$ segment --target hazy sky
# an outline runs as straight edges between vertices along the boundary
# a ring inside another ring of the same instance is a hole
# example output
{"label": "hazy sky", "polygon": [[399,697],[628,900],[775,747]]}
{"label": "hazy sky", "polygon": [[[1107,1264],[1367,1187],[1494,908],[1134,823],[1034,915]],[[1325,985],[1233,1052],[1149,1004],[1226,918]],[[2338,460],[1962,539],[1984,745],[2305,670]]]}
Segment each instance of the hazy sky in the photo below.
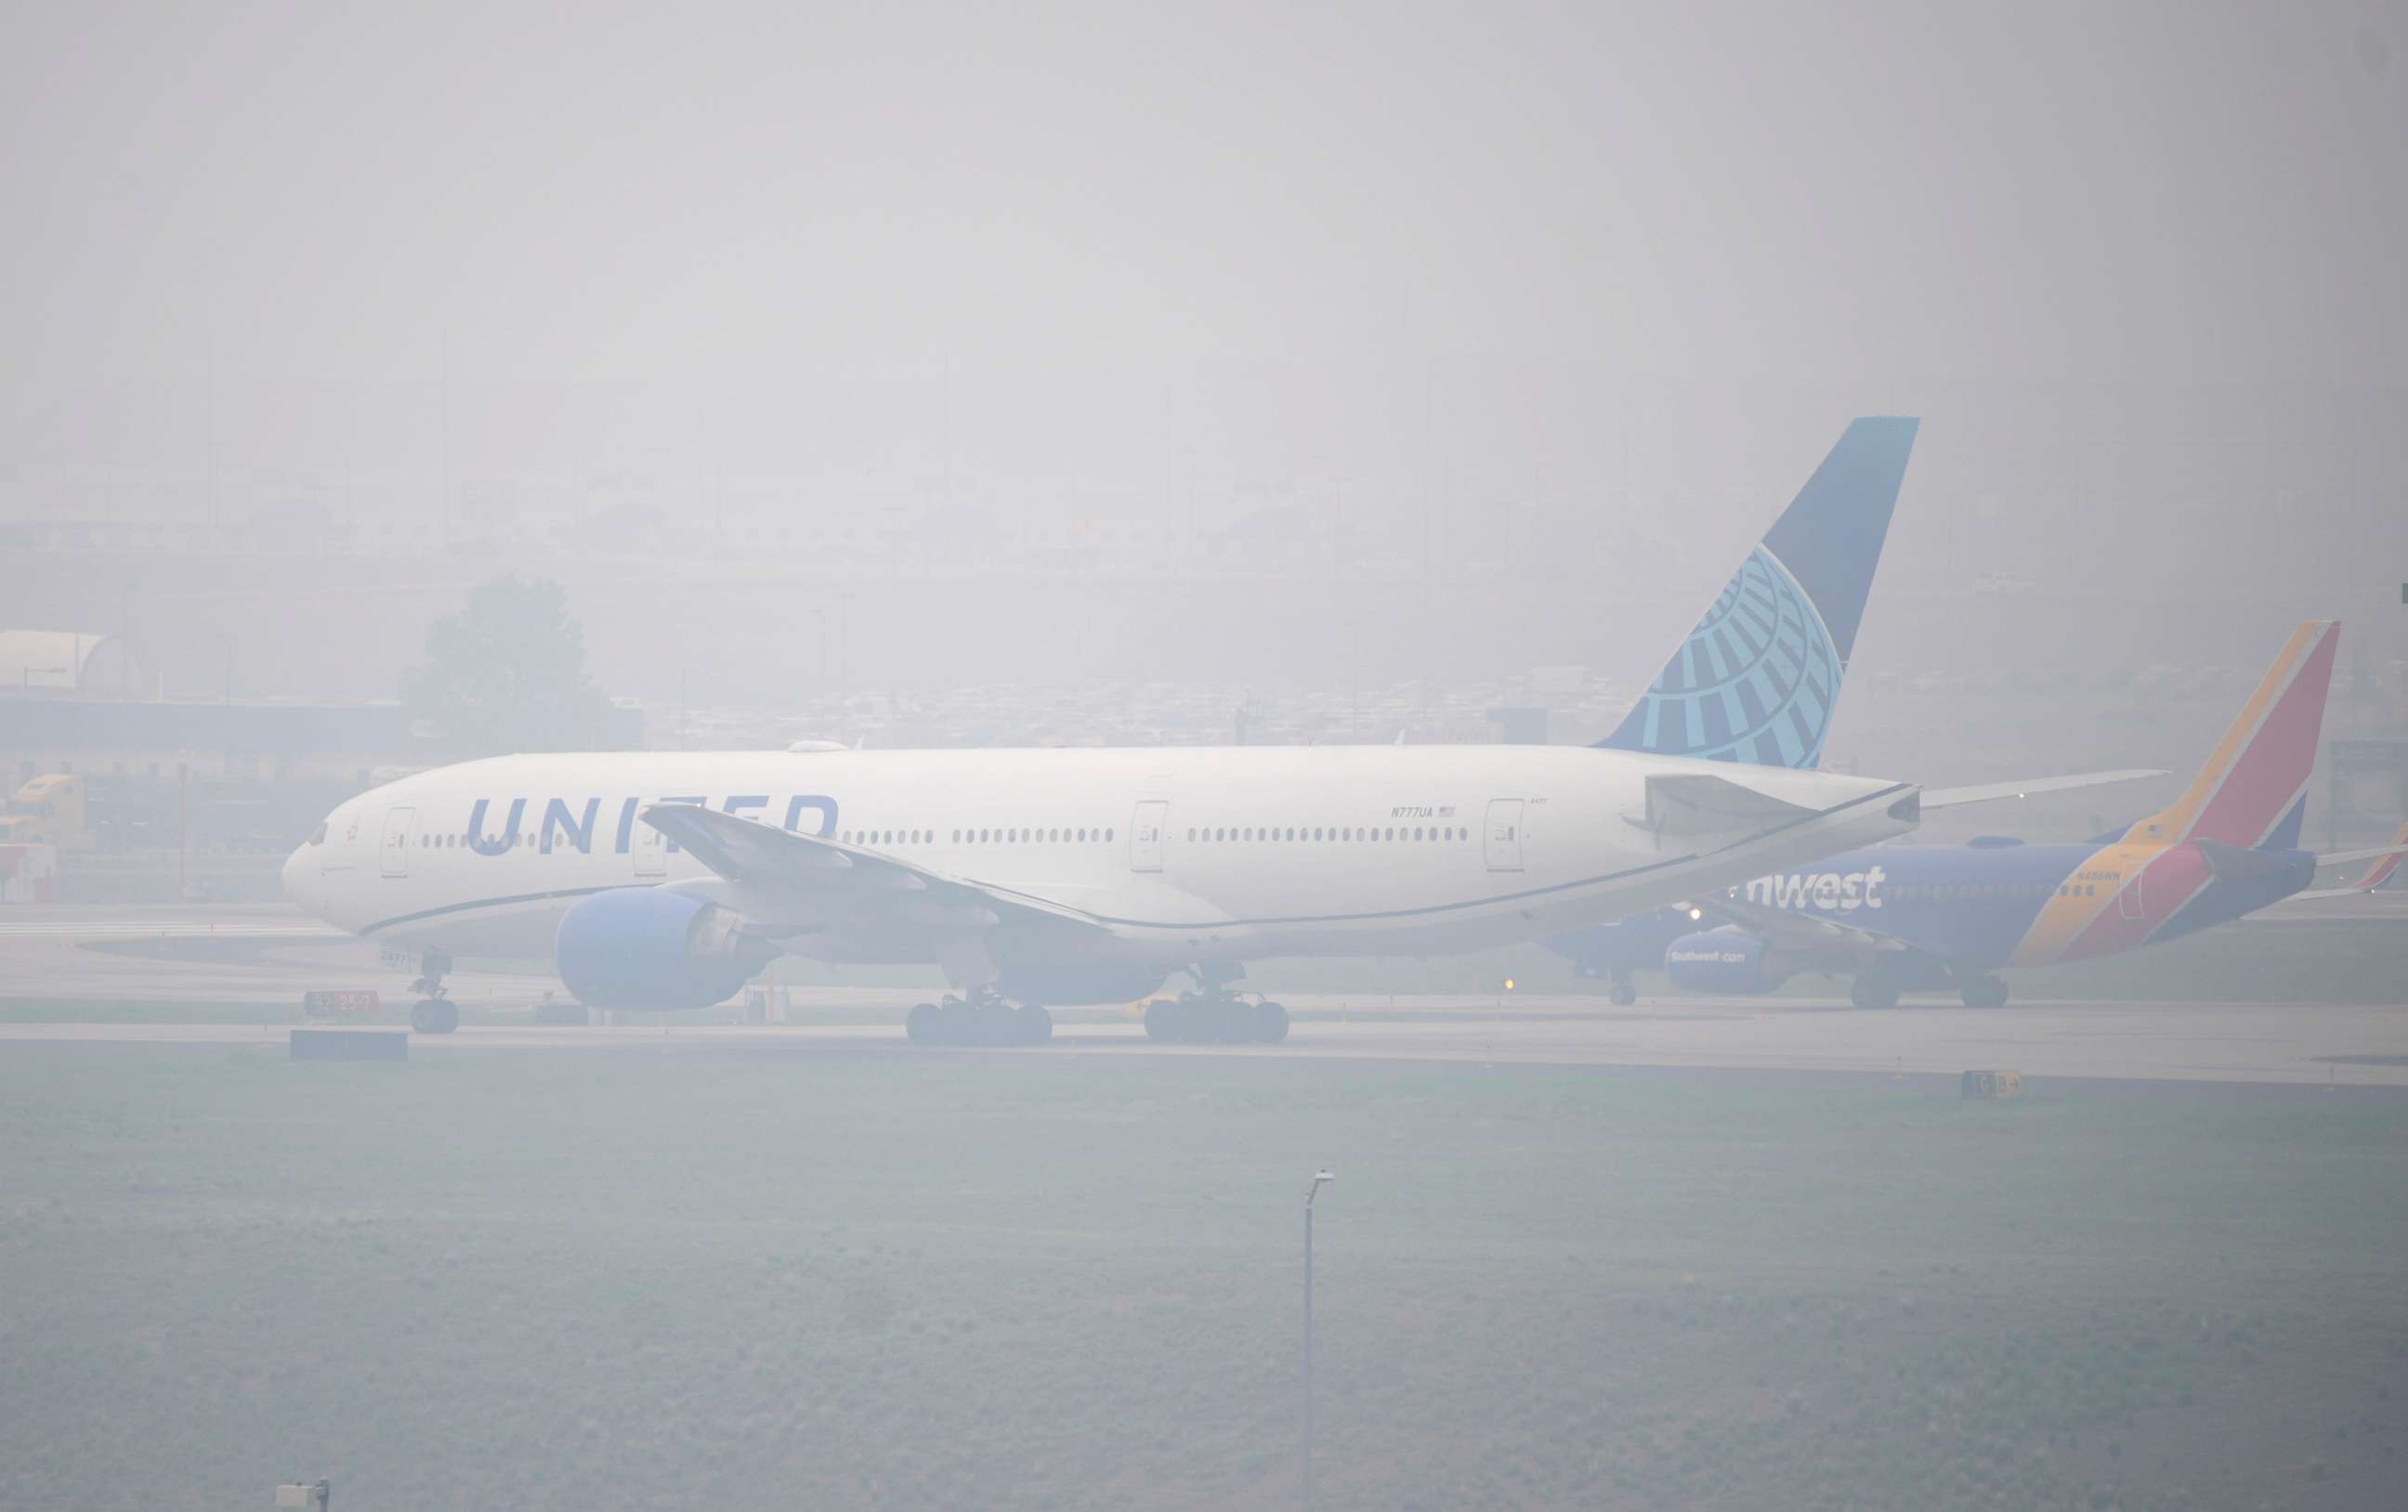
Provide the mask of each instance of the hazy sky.
{"label": "hazy sky", "polygon": [[[2379,6],[1568,7],[101,6],[19,7],[0,49],[0,459],[9,516],[196,511],[208,466],[344,473],[361,507],[423,511],[479,473],[639,474],[834,509],[895,492],[993,509],[1226,519],[1266,497],[1331,501],[1367,529],[1532,497],[1698,510],[1697,582],[1710,586],[1853,413],[1928,415],[1889,577],[1958,582],[1993,565],[2079,583],[2331,589],[2334,603],[2266,606],[2269,621],[2379,602],[2395,581],[2408,303],[2400,271],[2408,190],[2408,27]],[[1599,563],[1608,589],[1652,565]]]}
{"label": "hazy sky", "polygon": [[[1501,370],[1803,378],[1894,406],[1932,378],[2399,383],[2408,313],[2399,277],[2408,123],[2398,12],[2375,6],[1764,7],[969,7],[233,6],[22,7],[0,59],[7,220],[0,318],[14,388],[197,376],[211,349],[228,373],[308,382],[414,379],[458,377],[789,385],[832,410],[735,416],[729,443],[768,460],[818,449],[871,412],[884,440],[937,426],[966,446],[1037,426],[1019,445],[1396,446],[1434,377],[1449,401],[1474,401]],[[11,449],[49,449],[16,414]]]}

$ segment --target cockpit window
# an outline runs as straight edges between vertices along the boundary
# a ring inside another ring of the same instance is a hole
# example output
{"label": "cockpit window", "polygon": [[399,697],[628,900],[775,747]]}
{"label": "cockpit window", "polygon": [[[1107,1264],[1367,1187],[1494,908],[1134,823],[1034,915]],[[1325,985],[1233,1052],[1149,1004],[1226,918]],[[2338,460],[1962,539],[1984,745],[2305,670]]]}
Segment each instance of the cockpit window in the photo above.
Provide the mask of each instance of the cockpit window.
{"label": "cockpit window", "polygon": [[311,846],[316,846],[324,843],[327,835],[327,825],[322,821],[308,837],[308,844]]}

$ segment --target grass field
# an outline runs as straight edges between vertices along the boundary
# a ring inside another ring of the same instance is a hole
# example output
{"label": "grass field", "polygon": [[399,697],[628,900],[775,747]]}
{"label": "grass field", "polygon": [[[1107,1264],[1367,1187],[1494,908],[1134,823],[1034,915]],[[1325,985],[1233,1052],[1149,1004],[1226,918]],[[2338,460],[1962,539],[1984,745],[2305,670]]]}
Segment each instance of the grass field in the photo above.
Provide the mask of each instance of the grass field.
{"label": "grass field", "polygon": [[1320,1481],[1325,1505],[1803,1508],[2394,1506],[2408,1461],[2408,1099],[2374,1091],[2057,1082],[2003,1105],[1962,1104],[1950,1084],[1876,1077],[1351,1065],[1211,1058],[610,1050],[441,1055],[397,1066],[296,1065],[259,1050],[12,1046],[0,1052],[0,1506],[255,1508],[277,1480],[331,1475],[346,1512],[466,1507],[1255,1507],[1295,1495],[1299,1201],[1313,1166],[1334,1167],[1319,1231]]}

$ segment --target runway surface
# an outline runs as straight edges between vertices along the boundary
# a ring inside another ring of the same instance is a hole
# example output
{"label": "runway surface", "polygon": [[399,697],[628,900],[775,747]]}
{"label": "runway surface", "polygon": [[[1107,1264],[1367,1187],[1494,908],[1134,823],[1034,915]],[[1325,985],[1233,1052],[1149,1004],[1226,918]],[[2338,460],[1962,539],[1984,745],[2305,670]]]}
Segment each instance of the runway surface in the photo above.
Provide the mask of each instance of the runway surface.
{"label": "runway surface", "polygon": [[[685,1023],[598,1027],[471,1026],[447,1036],[415,1036],[412,1053],[443,1056],[508,1050],[652,1053],[887,1053],[919,1055],[1182,1055],[1955,1074],[1964,1069],[2003,1067],[2040,1077],[2408,1086],[2408,1010],[2387,1007],[2059,1004],[1998,1010],[1906,1008],[1879,1014],[1692,999],[1650,1011],[1582,1006],[1578,1012],[1498,1011],[1473,1001],[1422,998],[1374,1015],[1312,999],[1287,999],[1298,1021],[1282,1046],[1154,1046],[1135,1021],[1066,1023],[1047,1048],[932,1051],[908,1046],[896,1021],[738,1026]],[[282,1047],[290,1026],[210,1023],[0,1023],[0,1042]]]}
{"label": "runway surface", "polygon": [[[1930,1002],[1876,1013],[1797,1001],[1672,997],[1617,1010],[1597,996],[1498,997],[1282,994],[1296,1025],[1282,1046],[1154,1046],[1133,1012],[1111,1008],[1057,1010],[1055,1042],[1037,1049],[921,1050],[902,1040],[901,1017],[926,989],[796,988],[783,1023],[742,1025],[670,1017],[604,1026],[536,1026],[532,1012],[557,985],[547,976],[470,972],[452,978],[470,1024],[450,1036],[417,1036],[412,1053],[443,1056],[506,1050],[722,1054],[1181,1055],[1930,1073],[2002,1066],[2035,1076],[2408,1087],[2408,1006],[2089,1003],[2037,1002],[1985,1011]],[[312,987],[383,986],[387,1023],[399,1020],[399,979],[373,948],[283,908],[44,909],[0,920],[0,1001],[50,1005],[31,1021],[0,1022],[0,1042],[281,1047],[302,991]],[[212,1021],[144,1022],[141,1018],[194,1018]]]}

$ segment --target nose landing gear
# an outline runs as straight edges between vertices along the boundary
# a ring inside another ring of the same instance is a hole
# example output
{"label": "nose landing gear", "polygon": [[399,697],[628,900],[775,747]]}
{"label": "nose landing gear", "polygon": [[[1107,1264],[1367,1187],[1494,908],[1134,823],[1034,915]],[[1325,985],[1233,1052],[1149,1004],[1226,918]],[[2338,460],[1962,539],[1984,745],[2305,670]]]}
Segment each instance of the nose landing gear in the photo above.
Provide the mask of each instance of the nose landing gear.
{"label": "nose landing gear", "polygon": [[452,967],[452,960],[447,951],[430,949],[421,954],[421,974],[410,985],[410,990],[422,996],[410,1010],[410,1024],[415,1032],[425,1034],[452,1034],[459,1025],[459,1012],[456,1005],[449,1000],[441,979]]}

